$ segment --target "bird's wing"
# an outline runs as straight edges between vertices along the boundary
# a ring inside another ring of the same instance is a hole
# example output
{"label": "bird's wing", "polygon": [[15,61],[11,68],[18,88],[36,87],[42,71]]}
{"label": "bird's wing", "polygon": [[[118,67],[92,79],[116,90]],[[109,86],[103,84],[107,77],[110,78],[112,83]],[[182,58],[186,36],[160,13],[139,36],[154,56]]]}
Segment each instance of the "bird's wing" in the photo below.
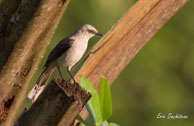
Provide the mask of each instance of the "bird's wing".
{"label": "bird's wing", "polygon": [[51,52],[49,55],[45,64],[46,67],[52,62],[54,61],[64,53],[70,48],[74,40],[71,38],[66,38],[62,40],[57,44],[57,45]]}

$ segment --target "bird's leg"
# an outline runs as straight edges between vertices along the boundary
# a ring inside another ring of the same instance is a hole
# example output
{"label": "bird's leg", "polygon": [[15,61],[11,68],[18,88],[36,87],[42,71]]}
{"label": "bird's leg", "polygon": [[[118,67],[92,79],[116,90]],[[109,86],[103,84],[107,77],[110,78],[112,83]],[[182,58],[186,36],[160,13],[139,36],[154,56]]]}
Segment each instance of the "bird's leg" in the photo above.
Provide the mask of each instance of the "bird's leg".
{"label": "bird's leg", "polygon": [[67,70],[74,82],[74,84],[78,84],[75,80],[73,76],[70,71],[70,68],[68,66]]}
{"label": "bird's leg", "polygon": [[65,81],[64,77],[63,76],[59,66],[57,66],[57,69],[63,81]]}

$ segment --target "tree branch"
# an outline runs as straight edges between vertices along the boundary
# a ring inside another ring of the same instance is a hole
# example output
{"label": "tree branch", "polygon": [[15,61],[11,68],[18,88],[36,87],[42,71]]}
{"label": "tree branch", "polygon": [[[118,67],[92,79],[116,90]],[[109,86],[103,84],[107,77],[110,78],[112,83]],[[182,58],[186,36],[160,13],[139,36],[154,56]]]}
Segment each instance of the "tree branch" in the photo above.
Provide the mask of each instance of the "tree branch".
{"label": "tree branch", "polygon": [[[108,79],[110,84],[113,82],[124,68],[140,50],[150,39],[177,11],[189,0],[140,0],[132,7],[128,11],[113,27],[100,41],[92,50],[93,54],[92,53],[78,72],[77,72],[76,76],[76,80],[79,81],[81,75],[89,79],[97,90],[100,77],[104,76]],[[82,112],[82,118],[86,118],[88,114],[87,113],[86,108]]]}

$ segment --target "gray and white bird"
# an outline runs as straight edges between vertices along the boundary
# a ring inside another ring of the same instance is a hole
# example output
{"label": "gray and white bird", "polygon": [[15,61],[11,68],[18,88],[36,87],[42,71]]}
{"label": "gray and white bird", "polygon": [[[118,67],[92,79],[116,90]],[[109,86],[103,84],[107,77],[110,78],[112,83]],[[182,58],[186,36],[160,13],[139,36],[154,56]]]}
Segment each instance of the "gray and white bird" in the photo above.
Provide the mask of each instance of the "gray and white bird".
{"label": "gray and white bird", "polygon": [[64,80],[63,76],[61,72],[60,67],[63,66],[67,67],[67,71],[73,80],[75,84],[76,82],[73,76],[70,71],[73,66],[81,59],[87,49],[89,39],[96,35],[103,36],[96,28],[91,25],[87,24],[84,24],[84,25],[77,29],[74,33],[67,37],[61,40],[57,45],[51,52],[48,57],[45,66],[44,64],[45,69],[44,70],[37,81],[35,85],[29,93],[27,97],[29,99],[34,101],[37,98],[44,88],[44,86],[48,79],[55,69],[56,67],[59,72],[62,79]]}

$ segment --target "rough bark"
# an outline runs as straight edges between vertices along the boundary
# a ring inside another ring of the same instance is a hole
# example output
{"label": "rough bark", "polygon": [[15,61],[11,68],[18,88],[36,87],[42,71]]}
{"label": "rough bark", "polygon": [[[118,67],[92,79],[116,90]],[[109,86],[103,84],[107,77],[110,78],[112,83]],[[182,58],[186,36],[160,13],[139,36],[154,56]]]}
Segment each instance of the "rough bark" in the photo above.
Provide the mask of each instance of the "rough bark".
{"label": "rough bark", "polygon": [[[92,95],[89,94],[78,85],[74,85],[70,83],[62,82],[58,79],[59,80],[52,81],[46,88],[31,107],[30,109],[20,116],[20,118],[16,121],[15,126],[55,126],[58,124],[58,126],[72,126],[72,125],[84,106]],[[59,125],[58,122],[62,119],[62,121]]]}
{"label": "rough bark", "polygon": [[0,92],[0,121],[1,125],[5,126],[12,126],[17,112],[23,100],[28,87],[32,78],[38,69],[38,65],[41,60],[47,46],[53,34],[60,19],[63,15],[66,8],[70,0],[4,0],[0,5],[0,50],[1,48],[0,57],[1,61],[0,66],[1,71],[0,74],[0,85],[1,83]]}
{"label": "rough bark", "polygon": [[[92,53],[83,65],[76,75],[76,80],[79,81],[81,75],[89,79],[96,89],[98,89],[98,85],[100,77],[104,76],[108,79],[110,84],[113,82],[125,67],[133,58],[158,30],[175,14],[188,0],[140,0],[136,3],[135,3],[113,27],[94,47],[91,52]],[[88,114],[85,108],[82,113],[82,118],[86,118]]]}

